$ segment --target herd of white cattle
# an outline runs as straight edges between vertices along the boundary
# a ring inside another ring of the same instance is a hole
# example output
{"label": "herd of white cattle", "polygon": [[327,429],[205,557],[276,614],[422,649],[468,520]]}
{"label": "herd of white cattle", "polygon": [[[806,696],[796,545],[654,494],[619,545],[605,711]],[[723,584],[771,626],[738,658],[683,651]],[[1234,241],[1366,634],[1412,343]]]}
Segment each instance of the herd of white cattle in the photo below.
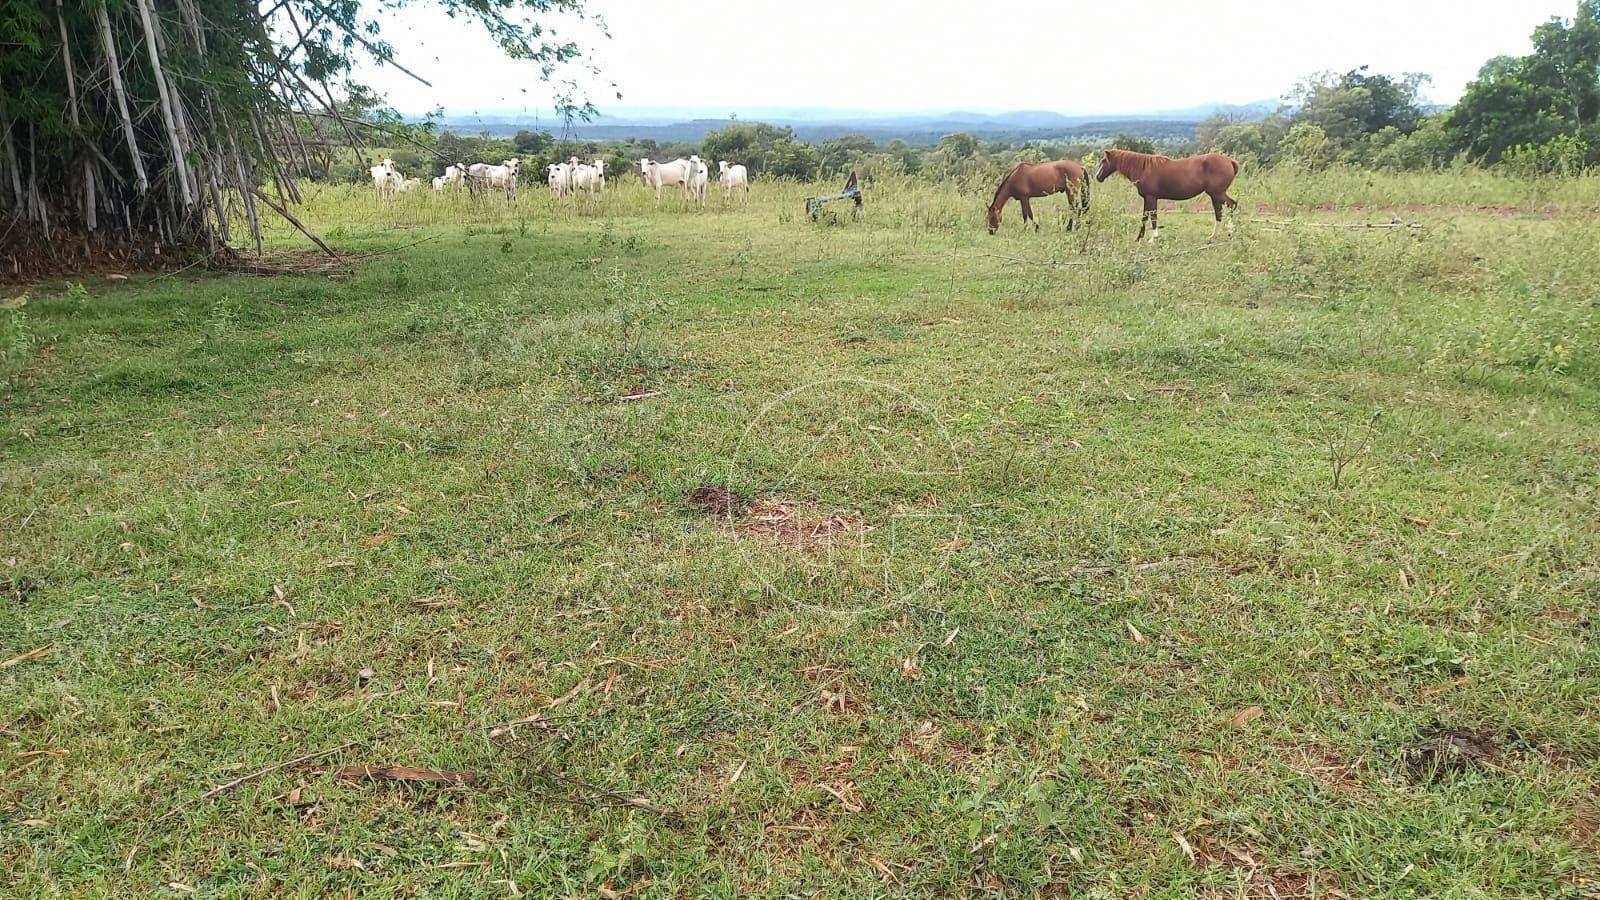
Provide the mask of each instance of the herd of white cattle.
{"label": "herd of white cattle", "polygon": [[[709,175],[708,167],[697,155],[662,163],[648,158],[639,160],[638,174],[646,187],[654,189],[658,203],[664,187],[678,186],[684,201],[705,205]],[[447,167],[444,174],[432,179],[433,190],[441,192],[467,186],[483,186],[514,199],[518,184],[519,160],[511,158],[498,165],[477,164],[455,164]],[[599,158],[587,163],[572,156],[567,162],[548,165],[546,181],[553,197],[558,200],[583,192],[591,198],[603,195],[605,184],[605,162]],[[403,176],[389,157],[369,169],[375,191],[380,197],[390,198],[413,189],[421,180]],[[736,192],[748,194],[750,187],[747,167],[724,160],[718,162],[720,180],[726,200],[731,200]]]}

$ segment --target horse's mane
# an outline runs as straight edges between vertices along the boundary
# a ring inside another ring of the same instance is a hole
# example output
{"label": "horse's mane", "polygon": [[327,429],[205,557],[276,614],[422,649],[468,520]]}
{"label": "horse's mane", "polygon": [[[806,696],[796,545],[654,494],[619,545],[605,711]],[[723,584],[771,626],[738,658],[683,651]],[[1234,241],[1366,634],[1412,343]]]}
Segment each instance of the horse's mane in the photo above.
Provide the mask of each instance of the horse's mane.
{"label": "horse's mane", "polygon": [[1013,168],[1001,181],[997,188],[989,208],[992,208],[1000,203],[1002,193],[1011,180],[1022,167],[1024,163],[1018,163]]}
{"label": "horse's mane", "polygon": [[1157,164],[1172,161],[1170,157],[1118,149],[1108,149],[1105,154],[1114,160],[1118,171],[1122,172],[1130,181],[1136,183],[1146,176],[1151,168]]}

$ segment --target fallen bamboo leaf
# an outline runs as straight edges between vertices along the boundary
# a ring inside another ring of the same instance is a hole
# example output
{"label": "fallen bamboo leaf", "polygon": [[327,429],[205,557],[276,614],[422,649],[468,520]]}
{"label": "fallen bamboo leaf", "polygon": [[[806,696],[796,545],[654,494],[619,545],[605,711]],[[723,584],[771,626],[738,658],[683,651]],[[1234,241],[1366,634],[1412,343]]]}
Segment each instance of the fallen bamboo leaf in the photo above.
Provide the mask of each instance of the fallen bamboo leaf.
{"label": "fallen bamboo leaf", "polygon": [[653,881],[647,877],[639,880],[629,887],[619,891],[612,887],[611,882],[605,882],[597,889],[599,894],[607,900],[618,900],[650,885]]}
{"label": "fallen bamboo leaf", "polygon": [[1432,521],[1428,519],[1411,515],[1405,515],[1404,518],[1407,522],[1423,528],[1431,527]]}
{"label": "fallen bamboo leaf", "polygon": [[1229,719],[1228,724],[1231,727],[1239,727],[1255,720],[1263,715],[1264,711],[1262,707],[1256,705],[1252,705],[1241,710]]}
{"label": "fallen bamboo leaf", "polygon": [[566,693],[554,699],[547,704],[547,708],[554,708],[566,702],[589,688],[591,684],[591,678],[585,677]]}
{"label": "fallen bamboo leaf", "polygon": [[1449,691],[1455,688],[1471,685],[1473,682],[1473,678],[1469,676],[1462,676],[1447,684],[1433,687],[1426,689],[1421,692],[1420,696],[1426,698]]}
{"label": "fallen bamboo leaf", "polygon": [[858,803],[850,798],[847,793],[826,783],[818,783],[818,787],[838,800],[845,810],[852,813],[860,813],[864,808]]}
{"label": "fallen bamboo leaf", "polygon": [[39,658],[53,651],[53,647],[49,646],[44,646],[12,658],[0,663],[0,670],[4,669]]}
{"label": "fallen bamboo leaf", "polygon": [[1253,867],[1259,864],[1252,856],[1228,843],[1223,843],[1222,846],[1229,854],[1246,866]]}
{"label": "fallen bamboo leaf", "polygon": [[368,538],[363,541],[363,545],[368,546],[374,546],[394,539],[399,536],[394,533],[383,533]]}
{"label": "fallen bamboo leaf", "polygon": [[1194,861],[1197,857],[1193,847],[1181,833],[1175,831],[1171,834],[1175,841],[1190,861]]}
{"label": "fallen bamboo leaf", "polygon": [[1143,644],[1147,643],[1147,639],[1143,633],[1129,620],[1125,620],[1126,627],[1135,643],[1139,644]]}
{"label": "fallen bamboo leaf", "polygon": [[909,680],[918,678],[922,670],[914,654],[904,659],[901,664],[901,673],[902,677]]}
{"label": "fallen bamboo leaf", "polygon": [[731,785],[737,782],[747,767],[747,761],[741,761],[735,768],[730,775],[728,779],[727,784]]}

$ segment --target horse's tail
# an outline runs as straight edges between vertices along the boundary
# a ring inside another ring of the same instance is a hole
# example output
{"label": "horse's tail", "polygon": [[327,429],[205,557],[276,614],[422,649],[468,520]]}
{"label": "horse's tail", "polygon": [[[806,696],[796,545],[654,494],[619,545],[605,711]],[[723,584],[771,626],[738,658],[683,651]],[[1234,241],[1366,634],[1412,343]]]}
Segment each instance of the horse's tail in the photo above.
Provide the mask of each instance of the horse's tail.
{"label": "horse's tail", "polygon": [[1087,169],[1083,169],[1080,181],[1080,192],[1078,202],[1080,215],[1087,215],[1090,208],[1090,195],[1092,178]]}

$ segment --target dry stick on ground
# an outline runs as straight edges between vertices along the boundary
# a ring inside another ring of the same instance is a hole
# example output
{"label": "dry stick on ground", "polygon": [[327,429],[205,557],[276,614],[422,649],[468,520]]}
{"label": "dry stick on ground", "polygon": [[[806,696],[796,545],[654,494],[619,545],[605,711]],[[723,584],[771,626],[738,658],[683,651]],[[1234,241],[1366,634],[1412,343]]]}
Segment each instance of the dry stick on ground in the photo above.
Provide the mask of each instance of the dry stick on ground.
{"label": "dry stick on ground", "polygon": [[332,769],[335,777],[346,780],[382,780],[421,783],[439,783],[459,785],[470,785],[476,781],[476,776],[471,773],[463,773],[450,770],[439,770],[400,765],[380,766],[350,765]]}
{"label": "dry stick on ground", "polygon": [[533,761],[526,748],[519,747],[518,742],[491,738],[489,744],[504,752],[513,753],[528,763],[526,773],[547,782],[564,784],[575,788],[587,796],[562,795],[540,792],[533,792],[545,800],[592,808],[638,809],[653,813],[674,825],[683,825],[687,820],[683,814],[673,809],[657,805],[646,798],[630,796],[550,769]]}
{"label": "dry stick on ground", "polygon": [[1281,226],[1292,226],[1357,230],[1374,229],[1396,229],[1400,228],[1415,229],[1421,229],[1425,227],[1422,223],[1410,223],[1397,221],[1386,223],[1329,223],[1301,222],[1293,220],[1275,220],[1267,219],[1268,223]]}
{"label": "dry stick on ground", "polygon": [[981,256],[1030,265],[1055,268],[1060,267],[1080,267],[1089,264],[1083,261],[1041,261],[1009,256],[1001,254],[983,253]]}
{"label": "dry stick on ground", "polygon": [[180,802],[156,820],[158,822],[165,821],[193,802],[203,801],[218,796],[246,783],[253,781],[268,774],[329,756],[355,745],[358,741],[350,740],[336,747],[303,755],[287,761],[253,772],[217,786],[203,793],[192,802]]}
{"label": "dry stick on ground", "polygon": [[1142,258],[1145,260],[1160,260],[1174,258],[1188,255],[1220,247],[1229,246],[1230,242],[1218,242],[1212,241],[1194,248],[1162,254],[1145,257]]}

